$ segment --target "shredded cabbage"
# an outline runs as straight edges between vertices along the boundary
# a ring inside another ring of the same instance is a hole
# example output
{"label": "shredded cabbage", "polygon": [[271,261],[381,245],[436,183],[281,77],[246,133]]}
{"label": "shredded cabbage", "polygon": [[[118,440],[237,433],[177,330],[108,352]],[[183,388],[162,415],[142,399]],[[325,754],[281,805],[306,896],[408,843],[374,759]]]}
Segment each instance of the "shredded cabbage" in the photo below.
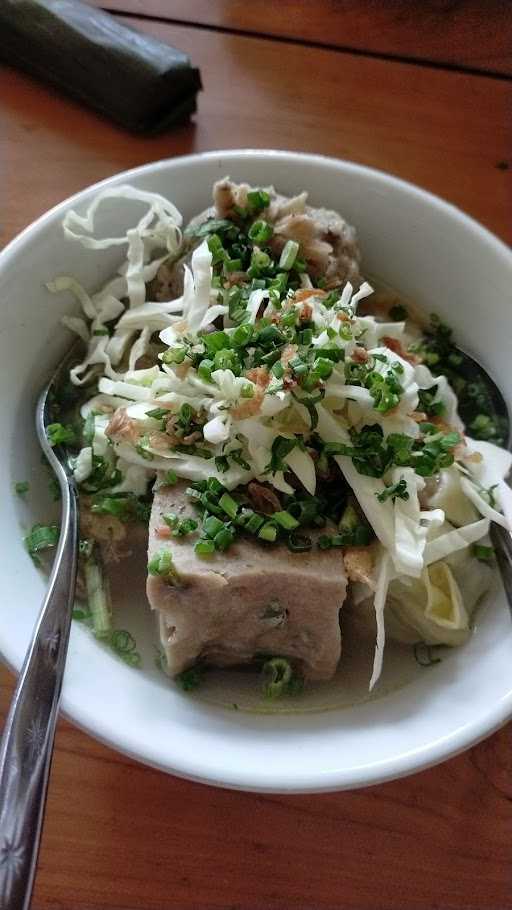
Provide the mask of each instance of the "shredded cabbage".
{"label": "shredded cabbage", "polygon": [[381,557],[377,573],[377,580],[374,601],[374,605],[376,621],[376,642],[372,675],[370,680],[369,687],[370,691],[373,689],[381,674],[382,670],[383,659],[385,640],[385,633],[384,612],[389,584],[391,579],[390,560],[388,554],[384,551]]}

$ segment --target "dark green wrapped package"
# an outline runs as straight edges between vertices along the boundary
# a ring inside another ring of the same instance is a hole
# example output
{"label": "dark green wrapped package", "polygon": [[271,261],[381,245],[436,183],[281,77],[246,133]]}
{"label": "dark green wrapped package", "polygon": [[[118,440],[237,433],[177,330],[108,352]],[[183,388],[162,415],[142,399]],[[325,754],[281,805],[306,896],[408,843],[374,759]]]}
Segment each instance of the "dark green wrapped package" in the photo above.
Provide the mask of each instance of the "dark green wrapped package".
{"label": "dark green wrapped package", "polygon": [[0,0],[0,59],[49,83],[90,106],[130,130],[140,132],[155,132],[184,119],[196,109],[196,96],[201,87],[200,74],[186,54],[153,38],[121,25],[111,16],[78,0]]}

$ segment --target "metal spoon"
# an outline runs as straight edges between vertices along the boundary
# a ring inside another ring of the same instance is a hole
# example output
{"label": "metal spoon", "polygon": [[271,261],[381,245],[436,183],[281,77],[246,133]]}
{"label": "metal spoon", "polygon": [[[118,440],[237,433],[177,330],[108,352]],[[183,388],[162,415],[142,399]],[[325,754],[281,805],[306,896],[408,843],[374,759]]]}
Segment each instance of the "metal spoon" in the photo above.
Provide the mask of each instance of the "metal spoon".
{"label": "metal spoon", "polygon": [[[500,427],[505,444],[509,449],[512,441],[510,416],[507,404],[498,386],[484,368],[473,357],[457,348],[457,352],[462,359],[460,364],[457,368],[457,373],[465,379],[472,383],[482,382],[488,394],[489,414]],[[491,523],[490,535],[494,548],[497,562],[510,610],[512,614],[512,533],[496,523]],[[465,415],[461,414],[464,420]]]}
{"label": "metal spoon", "polygon": [[79,539],[77,490],[64,448],[60,446],[53,448],[48,443],[46,429],[52,418],[51,405],[52,396],[76,358],[74,347],[61,364],[40,396],[36,411],[36,428],[40,445],[59,481],[62,498],[61,532],[47,591],[15,691],[0,746],[0,907],[4,910],[26,910],[30,905],[44,811],[53,746],[75,594]]}

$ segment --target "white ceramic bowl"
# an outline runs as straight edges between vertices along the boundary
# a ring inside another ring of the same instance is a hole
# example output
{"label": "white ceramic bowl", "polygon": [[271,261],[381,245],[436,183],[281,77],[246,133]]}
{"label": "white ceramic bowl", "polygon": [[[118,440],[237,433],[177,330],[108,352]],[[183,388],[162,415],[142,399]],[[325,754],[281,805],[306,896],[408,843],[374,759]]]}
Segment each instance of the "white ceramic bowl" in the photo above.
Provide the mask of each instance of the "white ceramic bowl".
{"label": "white ceramic bowl", "polygon": [[[98,189],[125,182],[170,196],[187,218],[207,205],[213,180],[226,174],[261,186],[272,182],[285,194],[307,189],[313,203],[339,209],[358,229],[366,271],[381,278],[430,311],[437,310],[454,328],[460,344],[483,360],[512,402],[510,289],[512,285],[512,252],[480,225],[441,200],[391,176],[349,163],[316,156],[270,151],[233,151],[212,153],[159,162],[115,176],[63,202],[26,229],[0,254],[0,360],[3,380],[0,425],[4,442],[0,455],[3,507],[0,516],[2,564],[0,607],[0,651],[13,668],[20,668],[46,583],[32,565],[22,545],[23,529],[34,521],[47,519],[50,506],[33,429],[34,400],[41,383],[70,339],[58,320],[72,307],[69,298],[50,296],[43,285],[56,274],[73,274],[92,291],[112,273],[120,255],[112,250],[98,255],[62,239],[61,220],[68,207],[82,208]],[[391,649],[386,655],[387,674],[378,699],[351,705],[350,673],[344,672],[336,684],[305,700],[303,712],[272,715],[232,709],[237,691],[224,682],[204,698],[186,696],[154,668],[141,572],[140,584],[126,605],[129,616],[123,624],[135,628],[144,656],[143,670],[132,670],[96,643],[83,628],[73,627],[62,705],[68,717],[99,739],[146,763],[189,778],[223,786],[264,791],[319,791],[363,786],[414,772],[464,749],[503,724],[512,713],[512,627],[501,588],[481,612],[478,627],[469,643],[429,670],[414,669]],[[131,210],[128,204],[107,207],[103,225],[107,233],[129,222]],[[12,494],[12,482],[29,478],[32,490],[24,503]]]}

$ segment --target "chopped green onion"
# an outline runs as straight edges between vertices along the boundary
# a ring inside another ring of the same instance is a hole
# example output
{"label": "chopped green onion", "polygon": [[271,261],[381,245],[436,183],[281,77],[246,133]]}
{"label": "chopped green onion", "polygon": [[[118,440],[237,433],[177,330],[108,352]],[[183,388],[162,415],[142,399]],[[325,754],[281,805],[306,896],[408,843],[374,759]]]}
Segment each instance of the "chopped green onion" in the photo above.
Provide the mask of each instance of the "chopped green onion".
{"label": "chopped green onion", "polygon": [[88,493],[94,493],[104,489],[113,487],[120,483],[122,479],[122,475],[120,471],[113,466],[111,462],[101,456],[93,455],[92,458],[93,470],[86,480],[79,485],[81,489]]}
{"label": "chopped green onion", "polygon": [[281,325],[286,327],[291,328],[295,327],[297,322],[298,316],[298,312],[293,308],[288,312],[284,313],[281,318]]}
{"label": "chopped green onion", "polygon": [[187,455],[197,455],[198,458],[204,458],[207,460],[213,457],[213,452],[210,451],[210,449],[203,448],[203,446],[174,446],[174,452],[183,452]]}
{"label": "chopped green onion", "polygon": [[493,546],[486,546],[478,544],[474,544],[472,550],[473,555],[480,561],[486,562],[493,558],[495,552]]}
{"label": "chopped green onion", "polygon": [[168,470],[164,475],[161,481],[162,486],[171,486],[176,484],[178,480],[177,474],[172,470]]}
{"label": "chopped green onion", "polygon": [[178,537],[184,537],[198,529],[198,522],[194,519],[189,517],[180,520],[174,530],[173,536]]}
{"label": "chopped green onion", "polygon": [[37,566],[41,564],[37,554],[42,551],[56,547],[59,539],[59,527],[56,525],[46,526],[39,524],[35,524],[28,535],[24,539],[25,546],[29,554]]}
{"label": "chopped green onion", "polygon": [[205,539],[201,538],[195,545],[194,549],[196,554],[203,557],[212,555],[215,551],[215,545],[214,540],[210,539]]}
{"label": "chopped green onion", "polygon": [[255,386],[251,383],[247,383],[242,386],[241,391],[241,397],[245,399],[250,399],[254,397],[254,392]]}
{"label": "chopped green onion", "polygon": [[292,370],[294,374],[298,376],[303,375],[308,372],[309,368],[307,362],[303,360],[300,356],[297,355],[289,361],[288,365]]}
{"label": "chopped green onion", "polygon": [[22,497],[29,491],[29,484],[26,480],[22,482],[16,482],[14,487],[16,494]]}
{"label": "chopped green onion", "polygon": [[421,389],[418,393],[418,408],[424,411],[429,416],[441,416],[445,413],[446,407],[442,401],[436,401],[438,386],[434,385],[428,389]]}
{"label": "chopped green onion", "polygon": [[248,345],[252,338],[254,333],[253,326],[249,324],[244,324],[237,327],[234,331],[231,337],[234,344],[238,347],[244,347]]}
{"label": "chopped green onion", "polygon": [[75,607],[72,612],[72,618],[77,621],[82,622],[88,622],[91,618],[91,614],[89,608]]}
{"label": "chopped green onion", "polygon": [[198,688],[201,684],[203,682],[204,674],[203,668],[199,665],[195,665],[183,671],[176,676],[176,680],[185,692],[192,691]]}
{"label": "chopped green onion", "polygon": [[154,454],[145,447],[142,443],[136,445],[135,448],[136,452],[144,459],[150,461],[154,460]]}
{"label": "chopped green onion", "polygon": [[210,492],[215,494],[219,496],[225,492],[225,488],[216,477],[209,477],[206,483],[206,489]]}
{"label": "chopped green onion", "polygon": [[223,510],[231,519],[235,519],[238,511],[238,504],[228,493],[224,493],[221,497],[219,501],[219,505]]}
{"label": "chopped green onion", "polygon": [[260,278],[262,273],[270,268],[272,264],[271,257],[263,251],[255,249],[252,254],[249,268],[247,271],[247,275],[251,278]]}
{"label": "chopped green onion", "polygon": [[267,221],[260,220],[253,223],[248,233],[250,240],[259,245],[265,244],[269,240],[270,240],[273,234],[273,227]]}
{"label": "chopped green onion", "polygon": [[236,351],[231,349],[221,349],[214,354],[214,370],[224,370],[228,369],[232,371],[234,375],[239,376],[242,368],[240,359]]}
{"label": "chopped green onion", "polygon": [[210,355],[214,354],[218,351],[225,349],[229,349],[230,345],[230,339],[227,333],[223,331],[214,331],[216,332],[209,333],[202,336],[202,340],[206,349]]}
{"label": "chopped green onion", "polygon": [[98,514],[109,514],[114,516],[124,523],[132,521],[140,521],[144,523],[148,522],[151,508],[150,504],[142,500],[134,494],[129,492],[122,493],[113,493],[109,495],[98,494],[97,493],[91,506],[91,512]]}
{"label": "chopped green onion", "polygon": [[161,577],[165,579],[170,580],[172,576],[176,576],[176,571],[173,562],[172,556],[170,550],[161,550],[148,562],[148,574]]}
{"label": "chopped green onion", "polygon": [[349,503],[344,510],[338,525],[339,530],[348,531],[353,531],[360,522],[359,517],[353,505]]}
{"label": "chopped green onion", "polygon": [[457,432],[451,432],[443,435],[439,440],[439,444],[444,451],[446,451],[458,445],[461,441],[461,435]]}
{"label": "chopped green onion", "polygon": [[284,344],[286,342],[286,338],[276,325],[271,324],[263,327],[258,333],[255,342],[259,345],[267,349]]}
{"label": "chopped green onion", "polygon": [[299,526],[299,522],[287,511],[279,511],[272,514],[272,520],[277,522],[283,529],[288,530],[293,530]]}
{"label": "chopped green onion", "polygon": [[227,526],[225,526],[215,535],[214,540],[215,548],[220,551],[226,551],[232,543],[235,537],[235,534],[233,530]]}
{"label": "chopped green onion", "polygon": [[162,361],[166,364],[181,364],[185,359],[187,351],[186,347],[177,347],[175,348],[170,348],[161,355]]}
{"label": "chopped green onion", "polygon": [[297,437],[290,438],[281,436],[277,436],[272,443],[271,452],[271,460],[265,470],[274,473],[280,470],[286,470],[286,464],[284,460],[289,453],[298,445],[298,441]]}
{"label": "chopped green onion", "polygon": [[312,541],[309,537],[292,533],[287,537],[287,545],[290,551],[296,553],[305,552],[311,550],[312,546]]}
{"label": "chopped green onion", "polygon": [[83,568],[87,597],[88,606],[90,611],[94,634],[97,638],[106,639],[110,637],[112,632],[112,613],[110,593],[108,578],[103,570],[103,566],[98,557],[97,547],[92,546],[83,561]]}
{"label": "chopped green onion", "polygon": [[295,695],[301,693],[303,686],[303,680],[299,677],[294,675],[290,662],[287,658],[281,657],[274,657],[265,661],[262,668],[262,672],[264,680],[263,689],[265,697],[271,699],[286,695]]}
{"label": "chopped green onion", "polygon": [[224,527],[224,522],[212,515],[209,515],[203,522],[203,530],[208,538],[215,538],[216,534],[220,532]]}
{"label": "chopped green onion", "polygon": [[227,259],[224,264],[226,271],[232,273],[230,272],[242,271],[242,260],[239,258],[235,259]]}
{"label": "chopped green onion", "polygon": [[227,457],[223,456],[215,456],[215,465],[218,472],[224,473],[229,470],[229,463]]}
{"label": "chopped green onion", "polygon": [[162,408],[156,408],[146,412],[146,416],[157,420],[161,420],[168,417],[170,413],[168,409]]}
{"label": "chopped green onion", "polygon": [[219,236],[216,234],[212,234],[207,241],[208,248],[212,254],[212,264],[215,265],[225,260],[227,256],[226,251]]}
{"label": "chopped green onion", "polygon": [[320,357],[314,360],[313,368],[314,372],[318,374],[320,378],[325,379],[330,377],[333,371],[333,364],[331,360],[323,357]]}
{"label": "chopped green onion", "polygon": [[305,346],[309,346],[312,344],[313,336],[313,331],[311,328],[307,328],[299,333],[299,343]]}
{"label": "chopped green onion", "polygon": [[84,421],[82,431],[83,442],[87,445],[92,445],[94,439],[95,431],[95,418],[97,413],[92,409],[87,416]]}
{"label": "chopped green onion", "polygon": [[131,633],[125,630],[114,630],[111,634],[109,644],[113,651],[124,661],[131,666],[140,666],[141,661],[141,657],[139,653],[136,649],[136,643]]}
{"label": "chopped green onion", "polygon": [[386,486],[384,490],[380,493],[375,494],[379,502],[383,503],[389,499],[393,502],[398,498],[405,500],[409,500],[409,493],[407,487],[407,483],[402,476],[397,483]]}
{"label": "chopped green onion", "polygon": [[278,379],[282,379],[284,375],[285,371],[283,364],[279,361],[275,362],[271,369],[272,374]]}
{"label": "chopped green onion", "polygon": [[242,449],[238,449],[236,450],[232,450],[228,453],[230,458],[237,464],[245,470],[249,471],[250,467],[249,463],[243,458],[242,454]]}
{"label": "chopped green onion", "polygon": [[332,348],[325,347],[317,349],[318,356],[331,361],[337,363],[343,360],[344,353],[342,349],[334,347]]}
{"label": "chopped green onion", "polygon": [[264,523],[264,519],[260,516],[255,513],[254,512],[244,524],[245,529],[251,533],[256,534],[260,529]]}
{"label": "chopped green onion", "polygon": [[264,686],[264,693],[267,698],[273,698],[284,694],[286,688],[292,677],[292,669],[289,661],[284,658],[272,658],[263,665],[263,673],[267,680]]}
{"label": "chopped green onion", "polygon": [[53,447],[59,445],[72,445],[76,440],[76,435],[74,429],[70,426],[65,426],[60,423],[53,423],[47,426],[47,437],[49,444]]}
{"label": "chopped green onion", "polygon": [[224,304],[227,300],[230,320],[236,325],[243,323],[247,313],[247,299],[245,295],[245,288],[243,293],[241,288],[235,284],[224,293]]}
{"label": "chopped green onion", "polygon": [[277,529],[275,525],[271,522],[266,522],[260,529],[257,537],[268,542],[275,542],[277,535]]}
{"label": "chopped green onion", "polygon": [[247,192],[247,200],[249,208],[253,212],[260,211],[268,207],[270,203],[270,196],[266,191],[259,189]]}
{"label": "chopped green onion", "polygon": [[322,401],[325,395],[325,390],[321,390],[315,395],[298,396],[293,390],[292,393],[292,397],[299,403],[305,407],[308,412],[310,419],[310,424],[311,430],[315,430],[318,424],[318,414],[316,405]]}
{"label": "chopped green onion", "polygon": [[293,266],[299,250],[299,245],[296,241],[288,240],[285,245],[282,251],[279,262],[279,268],[289,271]]}
{"label": "chopped green onion", "polygon": [[222,233],[231,236],[238,236],[239,230],[233,222],[227,219],[210,218],[189,230],[185,233],[200,238],[212,233]]}
{"label": "chopped green onion", "polygon": [[162,519],[169,528],[174,529],[178,526],[180,520],[178,515],[175,513],[170,513],[162,515]]}
{"label": "chopped green onion", "polygon": [[385,378],[381,373],[374,372],[369,374],[366,381],[366,387],[369,388],[370,394],[374,401],[374,409],[380,413],[387,414],[397,406],[400,400],[400,396],[403,392],[403,388],[392,375],[390,370]]}
{"label": "chopped green onion", "polygon": [[321,535],[317,541],[317,545],[320,549],[325,550],[332,548],[332,535]]}
{"label": "chopped green onion", "polygon": [[198,376],[205,381],[211,382],[211,374],[214,368],[214,364],[213,360],[209,359],[203,359],[200,363],[197,369]]}
{"label": "chopped green onion", "polygon": [[200,502],[203,507],[209,512],[221,518],[223,518],[225,514],[220,508],[217,503],[217,499],[212,493],[206,492],[200,495]]}

